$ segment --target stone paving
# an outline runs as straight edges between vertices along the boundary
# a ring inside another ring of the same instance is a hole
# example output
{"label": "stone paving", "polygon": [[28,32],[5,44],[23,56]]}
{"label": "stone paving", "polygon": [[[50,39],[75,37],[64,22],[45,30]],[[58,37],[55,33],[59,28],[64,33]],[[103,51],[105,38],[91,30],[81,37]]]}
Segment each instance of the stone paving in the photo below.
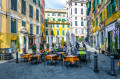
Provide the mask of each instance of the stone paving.
{"label": "stone paving", "polygon": [[60,64],[56,65],[44,65],[44,63],[37,64],[31,65],[30,63],[22,62],[21,62],[18,64],[15,63],[15,60],[11,61],[7,61],[7,62],[0,63],[0,79],[120,79],[120,72],[118,72],[118,68],[117,64],[118,60],[115,60],[115,61],[116,76],[115,77],[110,75],[110,61],[111,61],[109,56],[104,55],[102,54],[98,54],[99,66],[99,73],[94,73],[93,68],[94,70],[94,53],[92,52],[96,51],[95,49],[88,46],[87,47],[87,51],[91,51],[91,62],[83,62],[81,63],[81,67],[70,67],[67,69],[66,67],[62,67]]}

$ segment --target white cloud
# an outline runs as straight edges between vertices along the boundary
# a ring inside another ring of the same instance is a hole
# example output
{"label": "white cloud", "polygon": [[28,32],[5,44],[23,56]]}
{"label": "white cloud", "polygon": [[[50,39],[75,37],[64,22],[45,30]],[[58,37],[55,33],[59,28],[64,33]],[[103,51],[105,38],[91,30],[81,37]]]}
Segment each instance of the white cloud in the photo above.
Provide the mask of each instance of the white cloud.
{"label": "white cloud", "polygon": [[66,1],[69,1],[67,0],[45,0],[45,7],[48,8],[61,9],[66,6]]}

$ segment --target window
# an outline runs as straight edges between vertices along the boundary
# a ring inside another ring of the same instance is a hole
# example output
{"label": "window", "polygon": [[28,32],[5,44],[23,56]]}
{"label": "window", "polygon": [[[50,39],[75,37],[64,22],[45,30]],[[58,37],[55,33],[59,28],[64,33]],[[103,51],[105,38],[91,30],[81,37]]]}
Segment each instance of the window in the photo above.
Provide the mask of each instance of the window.
{"label": "window", "polygon": [[83,6],[83,3],[81,3],[81,6]]}
{"label": "window", "polygon": [[59,31],[57,31],[57,35],[59,35]]}
{"label": "window", "polygon": [[71,10],[71,15],[72,13],[72,8]]}
{"label": "window", "polygon": [[84,34],[84,29],[81,29],[81,31],[82,33],[80,34]]}
{"label": "window", "polygon": [[31,5],[29,5],[29,17],[33,18],[33,6]]}
{"label": "window", "polygon": [[51,32],[51,35],[53,35],[53,29]]}
{"label": "window", "polygon": [[65,14],[63,14],[63,17],[65,17]]}
{"label": "window", "polygon": [[77,20],[77,17],[75,17],[75,20]]}
{"label": "window", "polygon": [[84,26],[84,22],[82,20],[81,22],[81,26]]}
{"label": "window", "polygon": [[81,17],[81,20],[83,20],[83,17]]}
{"label": "window", "polygon": [[110,3],[107,7],[107,17],[108,19],[111,15],[112,11],[111,12],[112,8],[111,10],[111,5]]}
{"label": "window", "polygon": [[36,34],[39,34],[39,26],[36,26]]}
{"label": "window", "polygon": [[97,0],[97,7],[99,4],[99,0]]}
{"label": "window", "polygon": [[57,24],[57,28],[59,28],[59,24]]}
{"label": "window", "polygon": [[62,35],[64,35],[64,31],[62,31]]}
{"label": "window", "polygon": [[75,14],[77,14],[77,8],[75,8]]}
{"label": "window", "polygon": [[17,0],[11,0],[11,9],[17,11]]}
{"label": "window", "polygon": [[83,8],[81,8],[81,14],[83,14]]}
{"label": "window", "polygon": [[48,35],[48,31],[46,31],[46,35]]}
{"label": "window", "polygon": [[96,18],[96,27],[98,24],[98,18]]}
{"label": "window", "polygon": [[62,19],[62,22],[65,22],[65,19]]}
{"label": "window", "polygon": [[55,27],[54,23],[53,25],[53,29]]}
{"label": "window", "polygon": [[36,4],[36,0],[32,0],[34,1],[32,2]]}
{"label": "window", "polygon": [[77,5],[76,1],[75,4],[76,5]]}
{"label": "window", "polygon": [[95,11],[95,0],[93,2],[93,14]]}
{"label": "window", "polygon": [[71,21],[71,25],[72,27],[72,23]]}
{"label": "window", "polygon": [[62,26],[64,29],[64,24]]}
{"label": "window", "polygon": [[77,21],[75,21],[75,26],[77,26]]}
{"label": "window", "polygon": [[39,20],[39,11],[40,10],[36,9],[36,20],[40,21]]}
{"label": "window", "polygon": [[59,14],[58,12],[58,16],[61,16],[60,12]]}
{"label": "window", "polygon": [[53,21],[55,21],[55,18],[53,18]]}
{"label": "window", "polygon": [[52,25],[51,23],[51,27],[52,29]]}
{"label": "window", "polygon": [[52,16],[56,16],[56,13],[52,13]]}
{"label": "window", "polygon": [[33,32],[33,24],[30,24],[30,33],[32,36]]}
{"label": "window", "polygon": [[50,16],[50,13],[48,13],[48,16]]}
{"label": "window", "polygon": [[75,31],[76,35],[78,33],[76,28]]}
{"label": "window", "polygon": [[46,24],[46,27],[48,27],[48,24]]}
{"label": "window", "polygon": [[112,13],[116,12],[116,1],[115,0],[111,0],[111,1]]}
{"label": "window", "polygon": [[26,27],[26,22],[22,21],[22,26]]}
{"label": "window", "polygon": [[70,28],[70,25],[67,25],[67,28]]}
{"label": "window", "polygon": [[17,23],[16,19],[11,18],[11,33],[17,33]]}
{"label": "window", "polygon": [[25,15],[26,15],[26,1],[25,0],[21,0],[21,13]]}
{"label": "window", "polygon": [[102,21],[102,13],[100,13],[100,24]]}

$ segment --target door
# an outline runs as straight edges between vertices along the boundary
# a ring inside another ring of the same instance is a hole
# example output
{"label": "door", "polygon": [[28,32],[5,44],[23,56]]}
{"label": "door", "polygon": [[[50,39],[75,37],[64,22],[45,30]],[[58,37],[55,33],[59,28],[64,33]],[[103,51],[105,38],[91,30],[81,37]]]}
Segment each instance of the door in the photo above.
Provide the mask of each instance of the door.
{"label": "door", "polygon": [[108,33],[108,51],[111,52],[112,52],[112,42],[113,32],[111,31],[109,32]]}
{"label": "door", "polygon": [[13,50],[14,53],[16,49],[16,41],[12,40],[11,41],[11,47]]}

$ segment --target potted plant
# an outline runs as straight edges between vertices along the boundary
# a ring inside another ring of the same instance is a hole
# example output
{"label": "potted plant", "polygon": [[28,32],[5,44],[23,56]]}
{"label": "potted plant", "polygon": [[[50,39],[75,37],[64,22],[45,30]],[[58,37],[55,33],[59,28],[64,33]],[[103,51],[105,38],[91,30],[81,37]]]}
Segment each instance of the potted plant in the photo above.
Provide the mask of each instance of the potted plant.
{"label": "potted plant", "polygon": [[34,44],[32,45],[30,46],[32,47],[30,47],[35,54],[36,50],[36,45]]}

